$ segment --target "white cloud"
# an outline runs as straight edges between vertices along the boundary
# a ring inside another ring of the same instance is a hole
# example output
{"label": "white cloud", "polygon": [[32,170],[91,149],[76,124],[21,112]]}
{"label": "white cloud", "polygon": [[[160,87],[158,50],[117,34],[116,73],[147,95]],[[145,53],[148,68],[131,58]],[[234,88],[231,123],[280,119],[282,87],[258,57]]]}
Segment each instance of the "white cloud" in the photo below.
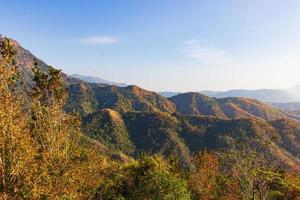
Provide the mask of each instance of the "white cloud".
{"label": "white cloud", "polygon": [[183,52],[186,57],[198,60],[202,63],[205,64],[222,64],[227,63],[231,60],[232,60],[226,51],[221,49],[215,48],[210,47],[206,42],[197,40],[191,40],[183,43]]}
{"label": "white cloud", "polygon": [[98,44],[110,44],[117,43],[119,40],[117,38],[106,36],[94,36],[96,37],[92,37],[84,38],[80,39],[80,43],[85,44],[97,45]]}

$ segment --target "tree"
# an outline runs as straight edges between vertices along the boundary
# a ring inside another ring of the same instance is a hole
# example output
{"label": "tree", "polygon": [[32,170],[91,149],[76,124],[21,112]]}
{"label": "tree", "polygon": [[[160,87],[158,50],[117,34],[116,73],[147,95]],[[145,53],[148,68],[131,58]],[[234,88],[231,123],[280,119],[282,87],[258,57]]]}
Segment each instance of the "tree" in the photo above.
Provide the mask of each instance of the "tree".
{"label": "tree", "polygon": [[99,155],[80,132],[80,119],[75,115],[66,114],[63,109],[67,94],[60,71],[50,67],[47,72],[42,72],[36,63],[34,69],[33,88],[27,87],[23,84],[15,61],[15,57],[17,53],[11,40],[6,38],[0,38],[0,45],[1,54],[0,73],[0,176],[1,180],[0,185],[0,199],[7,199],[88,199],[94,196],[98,185],[100,185],[103,178],[103,172],[113,164],[103,156]]}
{"label": "tree", "polygon": [[212,199],[216,199],[217,195],[218,180],[219,170],[219,165],[218,158],[215,154],[204,151],[205,152],[195,154],[193,157],[193,167],[190,174],[189,175],[189,186],[193,192],[194,196],[194,199],[202,199],[207,200]]}
{"label": "tree", "polygon": [[35,183],[32,189],[32,196],[35,198],[72,198],[76,199],[81,198],[87,198],[93,196],[97,187],[100,183],[103,171],[108,160],[96,154],[95,150],[88,148],[84,148],[82,144],[83,137],[80,132],[80,118],[65,113],[63,109],[67,96],[67,91],[60,71],[49,66],[48,72],[42,72],[36,62],[33,70],[34,74],[34,86],[30,94],[30,132],[35,141],[38,152],[36,159],[37,165],[35,173]]}
{"label": "tree", "polygon": [[151,156],[145,156],[138,160],[131,163],[122,165],[119,169],[104,182],[99,189],[96,199],[128,199],[137,200],[141,199],[164,200],[185,200],[190,199],[190,194],[187,188],[186,182],[181,178],[172,173],[169,165],[159,156],[149,157]]}
{"label": "tree", "polygon": [[[270,142],[262,143],[260,139],[254,138],[249,141],[238,144],[237,147],[220,154],[221,159],[223,164],[221,173],[222,173],[230,179],[237,183],[235,190],[239,192],[242,195],[243,199],[250,200],[261,200],[274,199],[276,195],[279,198],[280,191],[288,185],[288,184],[285,178],[285,172],[287,171],[283,161],[281,161],[273,157],[270,151],[272,147]],[[290,199],[283,196],[279,199]],[[293,188],[289,186],[289,188]]]}
{"label": "tree", "polygon": [[26,195],[30,187],[29,181],[32,167],[34,161],[35,151],[36,150],[31,147],[34,146],[34,142],[31,137],[27,121],[28,116],[24,112],[25,99],[20,90],[21,85],[18,72],[16,65],[15,58],[17,52],[14,48],[13,42],[7,38],[1,38],[0,45],[1,54],[0,73],[0,144],[1,148],[0,159],[0,175],[1,179],[0,188],[2,198],[7,199],[14,198],[18,196]]}

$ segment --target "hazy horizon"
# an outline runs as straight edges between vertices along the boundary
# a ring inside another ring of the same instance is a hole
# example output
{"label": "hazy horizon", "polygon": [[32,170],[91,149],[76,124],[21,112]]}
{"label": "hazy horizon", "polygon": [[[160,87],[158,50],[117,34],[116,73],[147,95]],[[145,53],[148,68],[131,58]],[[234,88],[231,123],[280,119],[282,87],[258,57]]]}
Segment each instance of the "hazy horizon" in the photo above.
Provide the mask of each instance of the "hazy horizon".
{"label": "hazy horizon", "polygon": [[[248,91],[257,90],[285,90],[292,89],[296,87],[298,88],[300,85],[300,84],[296,84],[289,87],[283,88],[254,88],[250,89],[244,88],[230,88],[222,90],[206,90],[208,89],[200,90],[188,90],[184,91],[168,90],[154,90],[152,91],[159,92],[172,92],[176,93],[193,92],[209,91],[218,92],[224,92],[232,90],[250,90]],[[102,77],[97,76],[90,74],[84,74],[74,73],[72,74],[66,74],[69,76],[82,76],[92,78],[98,78],[103,80],[106,81],[119,84],[125,84],[129,86],[130,85],[134,85],[136,84],[132,84],[124,82],[117,82],[113,80],[108,80]],[[147,89],[149,88],[145,88],[143,89]],[[141,85],[136,85],[139,86]]]}
{"label": "hazy horizon", "polygon": [[16,40],[25,48],[50,65],[61,68],[67,74],[80,74],[99,77],[109,81],[138,85],[149,90],[182,92],[208,90],[221,91],[235,89],[279,89],[290,88],[300,83],[299,75],[300,71],[300,15],[299,11],[300,1],[292,0],[283,1],[277,0],[256,0],[249,2],[234,0],[229,0],[225,2],[189,0],[143,1],[134,0],[126,1],[93,1],[83,4],[78,1],[56,1],[38,2],[33,0],[24,2],[17,1],[1,1],[0,26],[0,33]]}

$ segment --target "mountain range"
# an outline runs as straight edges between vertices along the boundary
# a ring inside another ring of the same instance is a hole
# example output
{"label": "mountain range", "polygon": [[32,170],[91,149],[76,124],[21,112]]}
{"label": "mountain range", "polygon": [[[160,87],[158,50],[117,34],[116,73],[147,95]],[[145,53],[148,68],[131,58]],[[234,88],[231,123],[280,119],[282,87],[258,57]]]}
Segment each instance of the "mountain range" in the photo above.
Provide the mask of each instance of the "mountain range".
{"label": "mountain range", "polygon": [[[69,95],[65,108],[67,112],[78,112],[82,121],[81,131],[89,138],[98,142],[111,152],[122,152],[128,156],[137,157],[143,152],[167,155],[174,154],[178,156],[182,165],[189,166],[191,154],[204,149],[215,151],[233,148],[235,144],[255,138],[259,138],[256,145],[261,146],[267,141],[269,142],[268,155],[283,160],[293,169],[300,169],[300,129],[299,116],[294,113],[281,111],[270,104],[249,98],[241,97],[227,97],[217,98],[209,96],[222,97],[218,93],[208,96],[200,93],[183,93],[167,98],[157,93],[143,89],[137,86],[118,86],[105,83],[99,83],[90,79],[86,82],[82,76],[73,77],[63,74],[68,87]],[[15,42],[18,53],[17,62],[23,78],[29,82],[32,75],[32,61],[37,58]],[[47,71],[47,65],[38,59],[41,69]]]}
{"label": "mountain range", "polygon": [[[249,90],[245,90],[241,89],[237,90],[231,90],[220,92],[222,91],[209,91],[207,90],[199,92],[210,97],[218,98],[219,99],[233,97],[241,97],[253,99],[271,104],[273,106],[284,111],[300,111],[300,88],[299,86],[295,86],[295,87],[287,89],[271,89]],[[163,96],[169,98],[175,96],[181,93],[176,92],[173,92],[168,91],[164,92],[158,92]]]}
{"label": "mountain range", "polygon": [[108,81],[98,77],[88,76],[77,74],[72,74],[71,77],[75,78],[91,83],[100,83],[110,85],[114,85],[120,87],[125,87],[128,85],[124,83],[119,83]]}
{"label": "mountain range", "polygon": [[[285,103],[300,102],[300,88],[299,86],[295,86],[295,87],[287,89],[268,89],[250,90],[240,89],[236,90],[220,91],[211,91],[207,90],[201,91],[199,92],[203,94],[212,97],[220,98],[235,97],[243,97],[250,98],[265,102],[278,104],[283,103]],[[158,92],[162,95],[166,97],[171,97],[176,95],[180,93],[176,92],[172,92],[168,91],[166,92]]]}
{"label": "mountain range", "polygon": [[300,101],[300,90],[296,85],[296,87],[288,89],[270,89],[250,90],[231,90],[222,92],[208,91],[202,91],[200,92],[209,96],[220,98],[233,97],[244,97],[256,99],[260,101],[268,102],[273,103],[281,103],[296,102]]}
{"label": "mountain range", "polygon": [[[217,98],[240,97],[244,97],[254,99],[272,104],[273,106],[286,111],[300,111],[300,85],[294,86],[296,87],[285,89],[268,89],[250,90],[240,89],[236,90],[220,91],[210,91],[208,90],[200,91],[200,93],[208,96]],[[72,74],[71,77],[84,81],[91,83],[97,83],[110,85],[114,85],[120,87],[126,87],[128,84],[122,83],[111,82],[98,77],[79,75],[81,74]],[[163,96],[169,98],[174,96],[180,94],[179,92],[166,91],[157,93]]]}

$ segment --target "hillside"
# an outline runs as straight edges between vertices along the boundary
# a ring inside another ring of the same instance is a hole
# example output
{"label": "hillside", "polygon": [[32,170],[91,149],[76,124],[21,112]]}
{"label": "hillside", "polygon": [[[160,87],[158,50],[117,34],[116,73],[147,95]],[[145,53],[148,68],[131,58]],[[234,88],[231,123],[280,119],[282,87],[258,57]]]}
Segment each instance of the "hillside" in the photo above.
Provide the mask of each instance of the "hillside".
{"label": "hillside", "polygon": [[71,84],[69,88],[70,95],[66,107],[67,110],[70,111],[74,109],[79,112],[83,114],[91,113],[98,110],[106,108],[110,108],[122,112],[136,111],[140,111],[157,112],[157,111],[170,112],[170,113],[175,112],[176,108],[174,104],[163,97],[153,92],[142,89],[137,86],[131,86],[123,87],[111,86],[99,84],[93,84],[84,82],[77,84]]}
{"label": "hillside", "polygon": [[100,141],[105,144],[113,142],[119,150],[125,149],[129,146],[133,147],[134,155],[138,155],[142,152],[152,153],[160,153],[167,156],[171,154],[178,155],[185,166],[189,166],[190,161],[189,159],[190,155],[202,150],[219,151],[232,148],[239,143],[253,140],[255,138],[259,138],[257,145],[263,146],[266,141],[272,141],[269,147],[268,154],[287,161],[294,169],[300,169],[300,125],[289,120],[285,120],[267,121],[255,119],[240,119],[232,120],[209,117],[172,115],[165,113],[151,113],[139,112],[119,113],[111,110],[108,112],[113,112],[117,119],[111,117],[103,118],[103,115],[107,115],[107,109],[94,114],[90,114],[84,118],[83,132]]}
{"label": "hillside", "polygon": [[[13,45],[14,43],[15,48],[18,53],[16,56],[16,64],[19,69],[20,72],[23,79],[29,83],[31,82],[32,76],[33,75],[32,71],[34,64],[34,60],[36,60],[40,67],[42,71],[47,71],[48,69],[48,65],[46,64],[41,60],[35,57],[31,52],[26,49],[23,48],[17,41],[13,40],[12,39]],[[3,38],[0,34],[0,42],[3,41],[4,37]]]}

